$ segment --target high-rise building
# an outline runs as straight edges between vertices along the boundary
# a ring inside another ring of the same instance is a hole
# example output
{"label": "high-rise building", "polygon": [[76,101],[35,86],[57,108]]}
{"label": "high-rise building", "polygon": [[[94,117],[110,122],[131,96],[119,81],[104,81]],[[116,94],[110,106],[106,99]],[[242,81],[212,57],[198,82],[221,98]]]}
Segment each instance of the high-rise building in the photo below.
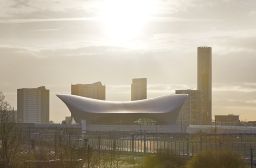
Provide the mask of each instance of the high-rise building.
{"label": "high-rise building", "polygon": [[137,100],[147,99],[147,78],[134,78],[136,79],[132,79],[131,90],[131,99],[132,101]]}
{"label": "high-rise building", "polygon": [[184,128],[190,124],[198,125],[207,124],[211,124],[212,118],[212,51],[211,47],[198,47],[197,50],[197,88],[198,86],[197,90],[176,90],[176,94],[188,94],[188,98],[187,100],[182,107],[182,108],[179,115],[180,115],[177,122]]}
{"label": "high-rise building", "polygon": [[200,91],[198,90],[193,90],[187,89],[189,90],[177,90],[176,89],[175,94],[187,94],[188,96],[180,111],[179,116],[177,122],[181,127],[181,130],[185,130],[188,125],[192,124],[196,125],[200,124],[201,120],[202,120],[201,116],[200,105]]}
{"label": "high-rise building", "polygon": [[106,99],[105,85],[101,85],[103,84],[100,82],[95,82],[97,83],[87,84],[79,84],[71,85],[71,93],[72,95],[76,95],[90,98],[104,100]]}
{"label": "high-rise building", "polygon": [[210,47],[198,47],[197,50],[197,88],[200,92],[201,96],[201,107],[203,118],[203,123],[201,124],[210,124],[212,120],[212,48]]}
{"label": "high-rise building", "polygon": [[18,122],[27,123],[48,123],[49,121],[49,90],[42,86],[43,87],[33,88],[22,88],[17,90],[17,120]]}

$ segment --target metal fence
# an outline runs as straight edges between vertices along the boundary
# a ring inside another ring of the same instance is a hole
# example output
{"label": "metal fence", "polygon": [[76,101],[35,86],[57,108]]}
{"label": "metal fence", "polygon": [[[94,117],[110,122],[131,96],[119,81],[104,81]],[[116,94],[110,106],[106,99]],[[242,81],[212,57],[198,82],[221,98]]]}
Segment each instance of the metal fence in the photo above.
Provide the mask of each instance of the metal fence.
{"label": "metal fence", "polygon": [[226,150],[235,152],[241,155],[246,158],[250,156],[250,152],[251,148],[254,149],[254,155],[256,155],[256,134],[191,134],[163,134],[135,133],[131,134],[119,133],[88,133],[86,136],[88,143],[92,148],[96,150],[107,151],[114,151],[136,153],[155,153],[160,150],[168,150],[173,152],[179,155],[188,156],[192,156],[196,155],[201,152],[211,150]]}

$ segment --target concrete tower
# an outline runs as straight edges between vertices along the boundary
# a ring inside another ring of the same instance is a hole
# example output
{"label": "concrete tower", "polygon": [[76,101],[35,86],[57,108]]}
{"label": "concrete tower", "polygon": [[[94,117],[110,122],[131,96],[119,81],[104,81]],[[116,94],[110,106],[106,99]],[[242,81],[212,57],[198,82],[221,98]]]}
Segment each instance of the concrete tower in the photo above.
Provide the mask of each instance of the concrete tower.
{"label": "concrete tower", "polygon": [[49,90],[42,86],[43,87],[33,88],[22,88],[17,90],[17,120],[18,122],[27,123],[48,123],[49,121]]}
{"label": "concrete tower", "polygon": [[210,124],[212,119],[212,48],[210,47],[198,47],[197,50],[197,87],[200,92],[201,96],[201,105],[202,123],[200,124]]}
{"label": "concrete tower", "polygon": [[137,100],[147,99],[147,78],[134,78],[136,79],[132,79],[131,90],[131,99],[132,101]]}

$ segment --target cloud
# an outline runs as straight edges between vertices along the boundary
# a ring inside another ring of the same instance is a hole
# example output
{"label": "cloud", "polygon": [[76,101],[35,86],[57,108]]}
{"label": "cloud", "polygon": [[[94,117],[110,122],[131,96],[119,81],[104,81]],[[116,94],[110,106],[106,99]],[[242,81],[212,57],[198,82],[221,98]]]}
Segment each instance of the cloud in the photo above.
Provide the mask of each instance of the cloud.
{"label": "cloud", "polygon": [[256,99],[252,98],[249,98],[244,100],[242,99],[227,99],[226,102],[226,106],[230,106],[232,105],[234,107],[239,107],[243,106],[248,107],[248,106],[255,107],[256,105]]}
{"label": "cloud", "polygon": [[21,19],[23,18],[19,19],[4,19],[0,20],[0,23],[29,23],[46,22],[66,22],[83,21],[90,21],[97,20],[97,17],[68,17],[67,18],[61,17],[63,18],[31,18]]}
{"label": "cloud", "polygon": [[17,0],[14,2],[16,3],[11,6],[11,7],[18,8],[24,6],[29,7],[29,0]]}
{"label": "cloud", "polygon": [[256,83],[241,83],[237,84],[227,84],[229,85],[221,84],[215,84],[215,87],[213,89],[214,92],[233,92],[250,93],[256,93]]}
{"label": "cloud", "polygon": [[216,114],[233,114],[240,115],[240,118],[243,120],[250,118],[252,119],[255,118],[256,106],[256,101],[255,103],[256,97],[256,83],[254,82],[243,82],[245,83],[240,82],[240,83],[221,83],[214,84],[213,95],[213,113]]}
{"label": "cloud", "polygon": [[54,31],[55,32],[60,30],[57,28],[47,28],[45,29],[37,29],[33,31],[40,32],[45,32]]}
{"label": "cloud", "polygon": [[251,99],[253,100],[246,100],[245,103],[255,105],[256,107],[256,99]]}
{"label": "cloud", "polygon": [[0,16],[3,18],[7,18],[11,19],[20,18],[28,19],[35,18],[53,18],[57,17],[58,18],[68,16],[75,17],[73,16],[78,16],[80,17],[86,15],[90,15],[90,12],[96,11],[97,5],[95,4],[99,3],[95,1],[71,0],[63,0],[59,1],[59,0],[54,1],[48,0],[35,0],[37,1],[31,0],[1,0],[2,4],[0,8],[2,12],[1,11]]}
{"label": "cloud", "polygon": [[149,81],[149,96],[153,97],[170,93],[177,89],[195,88],[196,82],[196,47],[203,45],[213,46],[213,57],[214,107],[219,112],[229,112],[233,110],[237,113],[237,103],[241,105],[242,110],[248,110],[252,115],[255,101],[255,88],[256,78],[255,74],[256,60],[255,54],[256,32],[255,8],[256,0],[218,0],[214,1],[196,0],[170,0],[158,1],[156,5],[159,10],[154,13],[151,19],[146,25],[142,35],[132,40],[133,46],[110,45],[109,39],[105,38],[102,25],[98,21],[98,14],[101,7],[102,0],[35,0],[0,0],[0,7],[0,71],[9,73],[1,73],[1,79],[0,88],[9,92],[14,92],[17,87],[35,87],[42,84],[55,86],[51,88],[56,91],[56,86],[62,87],[58,91],[69,90],[70,83],[89,83],[100,80],[109,87],[108,92],[114,100],[129,100],[130,80],[135,77],[147,77]]}
{"label": "cloud", "polygon": [[[254,0],[242,1],[244,0],[233,0],[235,1],[223,0],[208,1],[200,0],[190,0],[188,1],[180,1],[178,9],[184,9],[182,10],[177,10],[177,11],[176,15],[185,17],[190,18],[198,18],[219,19],[223,20],[230,19],[228,20],[236,19],[240,19],[245,16],[248,16],[248,13],[255,10],[254,7],[256,3]],[[202,15],[200,14],[205,13]]]}
{"label": "cloud", "polygon": [[[234,1],[218,0],[214,1],[194,0],[175,0],[155,1],[153,0],[152,2],[157,10],[153,12],[153,16],[160,17],[170,17],[194,19],[199,17],[203,18],[214,19],[216,18],[221,19],[225,19],[231,16],[244,16],[248,13],[253,14],[254,10],[255,1],[251,0],[247,1],[238,0]],[[58,0],[54,1],[46,0],[2,0],[2,8],[7,10],[2,10],[2,16],[17,17],[21,18],[22,17],[29,18],[32,16],[36,17],[39,16],[56,17],[60,13],[63,15],[68,16],[68,14],[73,17],[75,13],[75,15],[80,17],[85,15],[88,16],[97,15],[97,14],[103,5],[104,1],[102,0],[89,0],[85,1],[81,0]],[[202,12],[205,15],[201,15]]]}

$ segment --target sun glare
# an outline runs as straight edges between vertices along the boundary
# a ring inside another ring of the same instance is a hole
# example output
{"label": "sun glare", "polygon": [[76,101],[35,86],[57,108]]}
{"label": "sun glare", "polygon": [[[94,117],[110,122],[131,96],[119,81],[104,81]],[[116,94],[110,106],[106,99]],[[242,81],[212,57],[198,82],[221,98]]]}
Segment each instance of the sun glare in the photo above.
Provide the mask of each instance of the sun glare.
{"label": "sun glare", "polygon": [[152,0],[105,0],[104,3],[101,16],[105,35],[109,41],[109,42],[114,43],[125,43],[136,38],[141,34],[146,23],[150,18],[152,14],[153,7]]}

